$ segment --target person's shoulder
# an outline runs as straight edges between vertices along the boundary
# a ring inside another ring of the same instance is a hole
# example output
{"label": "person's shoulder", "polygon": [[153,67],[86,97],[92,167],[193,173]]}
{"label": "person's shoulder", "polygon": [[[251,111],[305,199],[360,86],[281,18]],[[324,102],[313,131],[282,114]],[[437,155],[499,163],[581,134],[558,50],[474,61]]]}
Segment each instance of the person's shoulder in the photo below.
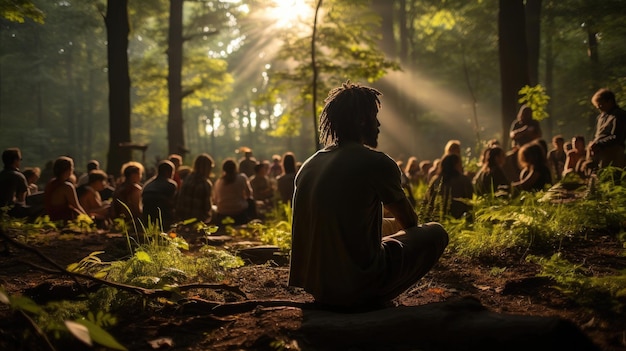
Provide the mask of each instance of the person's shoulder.
{"label": "person's shoulder", "polygon": [[72,182],[68,180],[62,182],[60,186],[64,191],[68,191],[75,192],[76,190],[76,188]]}

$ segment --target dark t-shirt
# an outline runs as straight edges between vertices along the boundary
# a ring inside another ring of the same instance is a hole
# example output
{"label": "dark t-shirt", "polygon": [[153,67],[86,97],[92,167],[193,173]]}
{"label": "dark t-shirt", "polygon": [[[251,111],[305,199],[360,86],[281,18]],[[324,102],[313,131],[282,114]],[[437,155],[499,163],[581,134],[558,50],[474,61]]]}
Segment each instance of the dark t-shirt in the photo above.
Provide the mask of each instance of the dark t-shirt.
{"label": "dark t-shirt", "polygon": [[15,205],[16,198],[28,191],[27,180],[23,174],[14,168],[4,168],[0,173],[0,207]]}
{"label": "dark t-shirt", "polygon": [[302,287],[313,295],[318,302],[336,305],[356,305],[371,297],[364,294],[385,281],[387,258],[381,244],[383,212],[382,205],[406,198],[401,185],[401,172],[396,162],[384,153],[354,143],[319,151],[304,163],[296,177],[293,209],[292,248],[289,285]]}
{"label": "dark t-shirt", "polygon": [[177,189],[177,184],[173,179],[161,177],[157,177],[147,183],[143,188],[142,194],[143,210],[144,217],[152,222],[156,220],[162,220],[164,226],[171,224],[174,220],[174,213],[175,197]]}
{"label": "dark t-shirt", "polygon": [[536,120],[532,119],[527,123],[523,123],[516,119],[512,124],[510,130],[512,132],[526,126],[526,131],[518,134],[518,136],[514,138],[515,145],[521,146],[541,137],[541,132],[540,123]]}

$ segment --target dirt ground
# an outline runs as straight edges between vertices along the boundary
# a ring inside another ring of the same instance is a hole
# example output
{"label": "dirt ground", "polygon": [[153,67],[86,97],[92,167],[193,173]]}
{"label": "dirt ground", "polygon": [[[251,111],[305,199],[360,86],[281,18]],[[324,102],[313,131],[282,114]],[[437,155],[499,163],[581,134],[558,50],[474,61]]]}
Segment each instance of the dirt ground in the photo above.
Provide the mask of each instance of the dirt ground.
{"label": "dirt ground", "polygon": [[[124,315],[123,311],[116,312],[119,324],[109,330],[121,344],[132,350],[320,350],[302,335],[303,309],[310,305],[312,298],[301,290],[287,286],[288,266],[284,260],[278,260],[262,264],[251,263],[234,270],[227,276],[225,283],[237,287],[245,293],[245,298],[224,290],[194,289],[185,303],[177,306]],[[394,302],[399,306],[417,306],[472,297],[490,311],[513,315],[558,316],[574,323],[602,350],[626,350],[626,316],[597,307],[581,306],[559,290],[548,279],[536,277],[539,267],[524,260],[524,253],[508,253],[490,261],[470,260],[446,254],[431,272]],[[69,278],[45,272],[27,263],[34,263],[45,266],[37,256],[12,246],[9,254],[0,255],[0,285],[10,294],[22,294],[44,301],[63,295],[64,288],[72,290],[73,282]],[[584,239],[562,243],[561,252],[567,260],[581,264],[599,274],[609,274],[626,268],[626,258],[623,245],[609,235],[595,233]],[[37,249],[62,265],[76,262],[91,252],[102,250],[113,256],[123,250],[125,243],[123,238],[102,234],[62,236],[52,233],[44,241],[36,245]],[[21,335],[30,325],[5,305],[0,305],[0,350],[50,350],[34,335],[26,343]],[[75,341],[60,341],[52,339],[57,350],[71,350],[90,349]],[[385,350],[402,350],[406,349],[389,345]],[[369,349],[354,346],[352,350]],[[215,309],[215,302],[223,304]]]}

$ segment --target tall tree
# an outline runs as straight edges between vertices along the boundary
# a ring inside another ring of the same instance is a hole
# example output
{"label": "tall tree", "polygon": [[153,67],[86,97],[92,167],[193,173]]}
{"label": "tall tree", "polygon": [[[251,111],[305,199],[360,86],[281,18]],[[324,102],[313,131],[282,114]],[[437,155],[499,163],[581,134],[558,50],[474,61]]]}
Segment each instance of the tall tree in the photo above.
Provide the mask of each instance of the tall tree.
{"label": "tall tree", "polygon": [[498,28],[499,38],[499,46],[502,102],[501,115],[503,145],[508,145],[509,139],[508,135],[510,126],[516,114],[518,107],[518,92],[524,86],[529,84],[528,63],[528,52],[526,42],[524,7],[524,0],[499,0]]}
{"label": "tall tree", "polygon": [[183,120],[182,97],[182,79],[183,41],[183,0],[170,0],[170,11],[168,43],[168,81],[169,101],[167,130],[168,132],[168,153],[184,153],[185,146]]}
{"label": "tall tree", "polygon": [[107,31],[108,47],[107,45],[109,88],[109,146],[107,162],[107,173],[119,175],[121,167],[124,163],[131,160],[131,149],[121,146],[131,141],[130,127],[131,129],[130,86],[129,66],[127,53],[130,29],[128,18],[128,0],[108,0],[105,21]]}
{"label": "tall tree", "polygon": [[527,45],[528,51],[529,77],[530,85],[537,85],[539,82],[539,64],[541,36],[541,18],[542,0],[527,0],[525,6],[526,32]]}

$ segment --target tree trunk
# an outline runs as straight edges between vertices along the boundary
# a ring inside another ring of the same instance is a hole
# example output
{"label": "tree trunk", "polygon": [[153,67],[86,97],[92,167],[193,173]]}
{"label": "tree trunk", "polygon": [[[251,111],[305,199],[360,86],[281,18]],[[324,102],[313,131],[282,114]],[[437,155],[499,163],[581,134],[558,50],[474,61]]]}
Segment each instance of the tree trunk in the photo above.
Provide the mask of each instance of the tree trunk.
{"label": "tree trunk", "polygon": [[525,85],[529,84],[527,49],[525,30],[524,5],[524,0],[499,0],[498,28],[499,34],[499,54],[501,81],[501,92],[502,98],[501,114],[503,146],[509,145],[509,132],[510,126],[515,118],[518,107],[519,90]]}
{"label": "tree trunk", "polygon": [[182,28],[183,16],[183,0],[170,0],[170,20],[168,44],[168,72],[169,107],[168,124],[167,128],[168,134],[168,145],[169,153],[181,153],[185,148],[182,105],[182,68],[183,46]]}
{"label": "tree trunk", "polygon": [[105,20],[108,44],[107,48],[108,62],[109,100],[109,146],[107,168],[107,173],[119,175],[122,164],[131,160],[131,150],[119,148],[120,143],[130,142],[130,81],[127,51],[128,47],[129,26],[128,17],[128,0],[108,0]]}
{"label": "tree trunk", "polygon": [[361,313],[343,313],[315,310],[303,310],[303,321],[300,331],[310,342],[321,349],[341,350],[346,349],[380,349],[423,350],[520,350],[581,350],[598,351],[599,349],[581,330],[569,321],[556,317],[548,317],[507,314],[492,312],[473,299],[434,303],[418,306],[404,306]]}
{"label": "tree trunk", "polygon": [[[590,19],[584,23],[587,35],[587,40],[588,48],[587,52],[590,60],[590,80],[592,87],[596,87],[600,86],[603,79],[598,50],[598,42],[597,38],[598,32],[593,19]],[[588,120],[588,126],[592,131],[595,129],[596,119],[594,115],[590,114]]]}
{"label": "tree trunk", "polygon": [[531,86],[536,86],[539,82],[539,71],[540,43],[541,37],[540,32],[542,0],[527,0],[525,5],[526,27],[527,46],[528,54],[528,63],[529,81]]}
{"label": "tree trunk", "polygon": [[554,95],[554,68],[555,56],[553,48],[554,48],[554,41],[553,39],[555,30],[554,23],[554,15],[552,10],[548,10],[546,14],[545,39],[546,37],[545,68],[545,85],[547,94],[551,97],[551,103],[546,106],[546,111],[550,117],[546,121],[547,131],[546,129],[547,135],[552,136],[554,135],[554,123],[553,110],[552,106],[555,104],[553,93]]}

